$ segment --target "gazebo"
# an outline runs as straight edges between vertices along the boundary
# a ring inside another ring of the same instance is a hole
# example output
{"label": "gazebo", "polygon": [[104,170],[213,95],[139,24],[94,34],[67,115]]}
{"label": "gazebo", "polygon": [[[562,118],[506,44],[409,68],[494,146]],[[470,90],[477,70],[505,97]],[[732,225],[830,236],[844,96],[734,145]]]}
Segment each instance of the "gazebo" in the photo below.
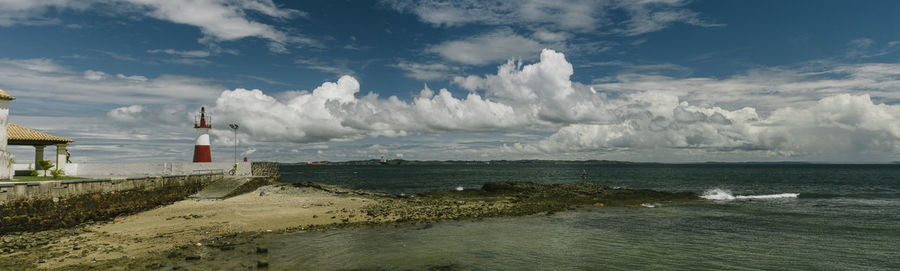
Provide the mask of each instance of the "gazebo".
{"label": "gazebo", "polygon": [[57,150],[56,161],[57,168],[61,169],[65,169],[67,161],[66,158],[66,148],[68,143],[75,142],[71,139],[55,136],[15,124],[9,122],[8,127],[8,145],[17,145],[34,146],[35,150],[35,169],[39,169],[40,165],[39,161],[43,160],[45,147],[49,145],[55,145]]}

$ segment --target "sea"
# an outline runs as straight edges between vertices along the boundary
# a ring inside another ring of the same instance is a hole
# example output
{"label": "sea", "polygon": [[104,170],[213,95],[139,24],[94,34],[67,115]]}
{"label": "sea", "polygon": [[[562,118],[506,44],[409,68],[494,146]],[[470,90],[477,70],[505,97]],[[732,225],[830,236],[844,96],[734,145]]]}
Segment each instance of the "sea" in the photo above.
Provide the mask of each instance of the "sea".
{"label": "sea", "polygon": [[584,165],[526,164],[485,164],[467,165],[433,165],[313,166],[284,164],[280,168],[284,182],[312,181],[378,192],[413,195],[426,190],[476,188],[488,182],[505,181],[526,181],[540,183],[582,182],[582,171],[587,172],[587,181],[612,187],[695,192],[710,200],[697,204],[646,203],[655,208],[587,207],[553,214],[440,222],[431,224],[368,226],[320,232],[305,232],[265,235],[256,241],[268,247],[270,267],[279,270],[900,270],[900,165],[742,164],[604,164]]}

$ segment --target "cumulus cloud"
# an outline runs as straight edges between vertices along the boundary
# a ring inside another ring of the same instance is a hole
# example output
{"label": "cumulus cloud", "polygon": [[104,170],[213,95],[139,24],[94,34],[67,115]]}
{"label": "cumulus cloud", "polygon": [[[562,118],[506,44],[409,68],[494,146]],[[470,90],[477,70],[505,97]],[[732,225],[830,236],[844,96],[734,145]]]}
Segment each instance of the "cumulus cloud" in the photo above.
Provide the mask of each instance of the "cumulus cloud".
{"label": "cumulus cloud", "polygon": [[326,82],[311,92],[299,92],[287,100],[279,100],[258,90],[239,89],[223,92],[216,102],[216,109],[223,118],[241,123],[244,132],[261,141],[315,142],[333,140],[351,140],[369,136],[404,136],[414,132],[428,132],[456,130],[488,129],[512,125],[517,122],[505,122],[515,118],[511,108],[482,98],[474,93],[463,99],[454,98],[447,89],[442,89],[437,94],[426,88],[411,102],[404,102],[395,96],[380,100],[377,94],[371,93],[361,97],[355,97],[360,90],[359,82],[351,76],[343,76],[336,82]]}
{"label": "cumulus cloud", "polygon": [[[466,78],[472,82],[472,91],[463,97],[456,97],[447,89],[433,90],[426,87],[410,101],[403,101],[395,96],[381,98],[376,94],[359,95],[360,86],[357,80],[350,76],[341,77],[337,82],[326,82],[311,92],[305,91],[295,92],[280,99],[265,94],[259,90],[238,89],[222,93],[216,103],[216,110],[227,117],[249,125],[245,131],[265,141],[287,140],[297,142],[357,139],[368,136],[403,136],[412,134],[454,131],[478,131],[517,127],[551,126],[561,123],[604,121],[608,119],[602,95],[597,95],[588,87],[568,81],[574,70],[562,54],[551,50],[545,50],[541,55],[541,62],[528,65],[512,61],[501,67],[497,75]],[[485,94],[478,93],[481,88]]]}
{"label": "cumulus cloud", "polygon": [[[514,144],[507,147],[516,151],[545,153],[624,152],[643,149],[701,149],[709,151],[731,152],[736,150],[761,152],[784,159],[813,161],[876,162],[893,159],[900,148],[900,127],[896,124],[900,106],[873,103],[869,95],[855,95],[844,94],[826,97],[807,107],[778,109],[769,118],[761,118],[751,107],[730,111],[716,107],[708,108],[693,106],[670,95],[655,93],[647,93],[638,97],[632,96],[623,101],[630,106],[619,110],[620,122],[602,125],[575,124],[561,128],[552,136],[533,144]],[[643,109],[635,104],[647,105]],[[647,102],[648,97],[656,102]]]}
{"label": "cumulus cloud", "polygon": [[[531,140],[534,136],[501,139],[495,143],[471,142],[483,148],[495,148],[499,154],[534,157],[591,157],[587,154],[655,152],[658,157],[662,153],[701,155],[732,153],[752,153],[758,157],[774,159],[824,161],[885,161],[893,158],[900,148],[900,106],[886,104],[867,94],[847,94],[856,91],[870,91],[876,86],[888,88],[893,83],[879,84],[872,83],[894,80],[895,69],[873,64],[832,67],[833,72],[851,74],[846,81],[808,76],[800,71],[763,84],[751,74],[722,79],[677,79],[660,76],[641,77],[640,84],[616,82],[589,86],[570,81],[574,69],[562,53],[544,49],[539,61],[528,65],[515,61],[500,66],[497,73],[481,76],[456,77],[453,83],[468,90],[469,94],[457,96],[447,89],[433,90],[426,87],[409,100],[362,92],[359,82],[351,76],[343,76],[336,82],[327,82],[312,91],[296,91],[289,94],[270,96],[259,90],[236,89],[222,92],[214,106],[221,119],[242,123],[242,140],[304,143],[334,141],[346,143],[373,137],[419,137],[451,133],[493,133],[512,130],[531,131],[550,131],[550,135],[538,140]],[[755,106],[734,107],[729,101],[735,98],[750,99],[744,90],[777,89],[790,94],[797,87],[805,99],[790,99],[761,111]],[[840,86],[844,92],[808,88],[826,84]],[[694,91],[719,88],[720,93],[700,94]],[[458,154],[472,156],[476,151],[472,149]],[[403,153],[417,153],[407,148]],[[723,96],[718,100],[711,99],[715,95]]]}
{"label": "cumulus cloud", "polygon": [[759,68],[725,78],[693,77],[682,78],[644,73],[625,73],[601,80],[590,85],[599,91],[616,95],[647,91],[659,91],[677,96],[693,104],[708,105],[714,104],[726,108],[754,107],[762,114],[767,114],[779,108],[803,106],[810,106],[825,97],[848,93],[867,93],[876,99],[887,100],[900,100],[900,92],[895,91],[900,87],[900,63],[872,63],[854,64],[814,63],[799,69],[791,69],[780,67]]}

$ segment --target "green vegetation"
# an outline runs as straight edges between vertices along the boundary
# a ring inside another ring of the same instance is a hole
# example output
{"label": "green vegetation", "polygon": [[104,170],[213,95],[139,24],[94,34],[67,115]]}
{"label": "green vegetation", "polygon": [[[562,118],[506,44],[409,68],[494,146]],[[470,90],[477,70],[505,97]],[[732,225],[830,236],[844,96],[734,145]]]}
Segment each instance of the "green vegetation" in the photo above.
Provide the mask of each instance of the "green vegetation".
{"label": "green vegetation", "polygon": [[42,181],[63,180],[86,179],[82,177],[64,176],[60,176],[57,178],[46,176],[16,176],[11,180],[0,180],[0,181],[5,182],[27,182]]}
{"label": "green vegetation", "polygon": [[64,175],[64,170],[62,169],[53,169],[55,170],[50,170],[51,174],[53,178],[54,179],[58,179]]}
{"label": "green vegetation", "polygon": [[44,176],[47,176],[47,171],[51,169],[54,166],[51,162],[42,160],[37,162],[40,164],[40,168],[44,171]]}

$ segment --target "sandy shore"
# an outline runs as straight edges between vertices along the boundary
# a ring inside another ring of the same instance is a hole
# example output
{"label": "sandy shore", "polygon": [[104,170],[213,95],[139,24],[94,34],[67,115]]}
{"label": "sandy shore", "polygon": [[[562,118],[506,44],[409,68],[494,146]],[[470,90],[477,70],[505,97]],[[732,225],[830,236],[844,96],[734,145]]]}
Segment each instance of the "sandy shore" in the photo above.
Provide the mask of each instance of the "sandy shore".
{"label": "sandy shore", "polygon": [[[316,184],[291,185],[281,184],[265,186],[246,194],[218,201],[202,201],[186,200],[133,215],[117,218],[113,221],[75,228],[19,235],[19,247],[23,241],[26,248],[0,255],[0,269],[52,269],[67,270],[90,269],[160,269],[155,265],[143,265],[156,259],[165,259],[167,252],[193,246],[215,245],[216,238],[238,234],[276,232],[291,230],[377,223],[389,223],[520,215],[567,210],[576,205],[596,205],[639,203],[649,200],[691,200],[697,196],[650,191],[613,190],[598,185],[588,184],[565,186],[552,186],[528,184],[497,185],[474,191],[449,191],[424,193],[414,199]],[[14,241],[8,236],[4,236],[3,242]]]}
{"label": "sandy shore", "polygon": [[[363,221],[368,218],[359,214],[361,207],[375,202],[373,198],[348,194],[340,195],[309,187],[297,188],[290,186],[265,186],[254,192],[218,201],[202,201],[186,200],[137,214],[116,219],[110,223],[85,227],[71,236],[63,237],[46,246],[42,257],[38,257],[37,268],[58,268],[76,264],[89,264],[93,262],[150,254],[168,250],[184,245],[197,243],[208,238],[236,233],[278,231],[298,227]],[[17,257],[13,254],[2,257]]]}

